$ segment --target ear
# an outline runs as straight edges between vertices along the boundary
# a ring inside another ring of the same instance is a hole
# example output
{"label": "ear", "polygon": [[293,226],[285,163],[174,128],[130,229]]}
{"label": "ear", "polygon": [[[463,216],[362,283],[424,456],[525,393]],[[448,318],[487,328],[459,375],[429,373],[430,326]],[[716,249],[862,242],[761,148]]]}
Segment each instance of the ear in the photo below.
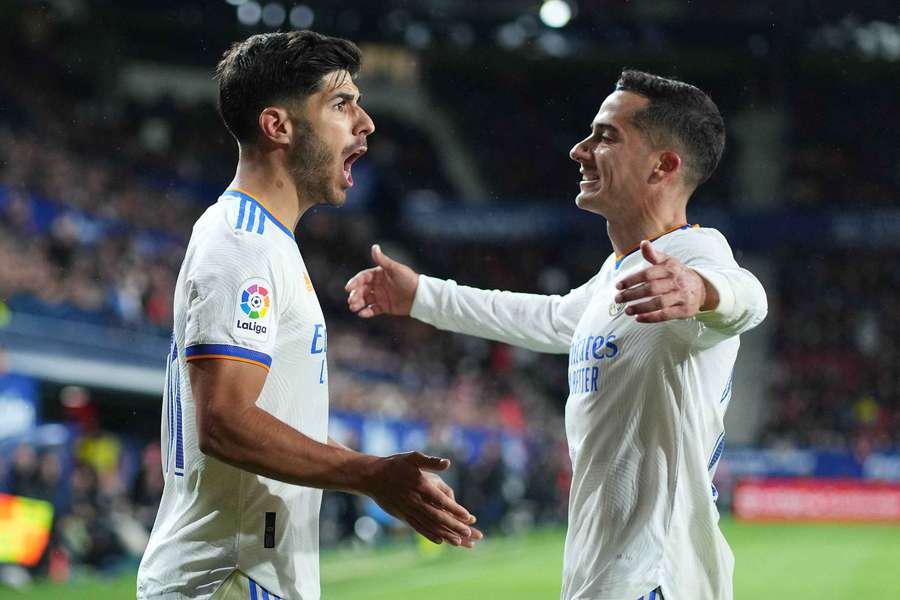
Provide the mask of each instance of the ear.
{"label": "ear", "polygon": [[277,107],[265,107],[259,115],[258,124],[263,139],[276,144],[290,144],[293,133],[293,125],[287,111],[283,108]]}
{"label": "ear", "polygon": [[678,152],[667,150],[660,153],[656,164],[650,176],[649,183],[658,183],[671,178],[678,173],[682,166],[682,160]]}

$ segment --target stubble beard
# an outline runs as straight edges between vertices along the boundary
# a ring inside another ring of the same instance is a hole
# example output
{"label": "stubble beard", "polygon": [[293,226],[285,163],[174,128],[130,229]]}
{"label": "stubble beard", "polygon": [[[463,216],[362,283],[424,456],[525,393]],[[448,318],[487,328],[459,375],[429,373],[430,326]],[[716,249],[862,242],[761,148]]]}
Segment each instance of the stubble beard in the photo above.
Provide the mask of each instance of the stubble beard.
{"label": "stubble beard", "polygon": [[304,119],[294,119],[294,126],[297,131],[296,141],[290,155],[289,171],[297,190],[304,194],[317,203],[326,203],[333,206],[340,206],[344,204],[345,194],[335,191],[331,181],[332,177],[332,153],[326,144],[314,131],[311,124]]}

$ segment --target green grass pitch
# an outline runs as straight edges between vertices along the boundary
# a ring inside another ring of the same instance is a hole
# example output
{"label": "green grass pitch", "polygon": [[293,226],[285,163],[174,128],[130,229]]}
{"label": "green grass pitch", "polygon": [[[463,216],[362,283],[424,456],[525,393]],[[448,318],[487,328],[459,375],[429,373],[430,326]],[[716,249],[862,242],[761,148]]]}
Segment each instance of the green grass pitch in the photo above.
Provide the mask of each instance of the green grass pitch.
{"label": "green grass pitch", "polygon": [[[323,600],[401,600],[427,598],[431,600],[541,600],[559,598],[563,535],[562,531],[535,531],[526,535],[486,540],[474,551],[410,544],[376,550],[345,550],[324,552],[322,558]],[[723,519],[723,529],[736,555],[735,592],[736,600],[775,599],[849,600],[859,598],[900,598],[900,527],[881,525],[757,524],[748,524]],[[65,585],[39,584],[23,592],[0,588],[0,599],[71,600],[134,598],[134,574],[104,581],[95,579]]]}

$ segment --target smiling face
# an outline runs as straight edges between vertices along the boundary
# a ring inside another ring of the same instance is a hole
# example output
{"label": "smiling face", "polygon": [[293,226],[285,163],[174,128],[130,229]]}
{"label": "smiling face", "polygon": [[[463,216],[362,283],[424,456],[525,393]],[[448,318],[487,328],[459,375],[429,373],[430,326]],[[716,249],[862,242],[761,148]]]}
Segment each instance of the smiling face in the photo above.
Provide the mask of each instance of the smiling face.
{"label": "smiling face", "polygon": [[311,95],[306,99],[297,115],[292,117],[294,132],[288,158],[288,166],[297,188],[314,201],[340,207],[346,200],[347,191],[353,184],[352,163],[367,151],[367,136],[374,132],[374,123],[359,103],[360,93],[348,72],[336,71],[325,76],[320,90]]}
{"label": "smiling face", "polygon": [[607,218],[627,215],[639,208],[639,201],[646,196],[650,178],[659,159],[659,153],[654,151],[642,133],[633,123],[633,115],[649,104],[648,98],[626,91],[616,91],[605,99],[591,125],[591,133],[572,148],[570,158],[579,163],[582,176],[576,202],[578,207],[601,215]]}

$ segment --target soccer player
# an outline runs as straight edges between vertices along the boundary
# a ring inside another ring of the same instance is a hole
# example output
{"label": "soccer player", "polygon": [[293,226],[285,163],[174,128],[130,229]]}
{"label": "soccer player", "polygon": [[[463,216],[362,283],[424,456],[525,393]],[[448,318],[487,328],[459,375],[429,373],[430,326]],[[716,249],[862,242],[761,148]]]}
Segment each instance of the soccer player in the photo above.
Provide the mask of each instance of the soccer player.
{"label": "soccer player", "polygon": [[475,289],[421,275],[372,247],[376,267],[360,272],[347,283],[349,308],[365,319],[380,314],[410,315],[434,326],[550,353],[568,353],[569,393],[565,411],[566,432],[573,468],[561,598],[568,600],[657,600],[724,600],[732,597],[733,556],[719,529],[713,475],[724,447],[724,414],[731,396],[733,369],[741,335],[763,321],[767,311],[765,291],[754,276],[736,264],[726,239],[716,230],[689,225],[685,208],[694,190],[714,172],[724,148],[725,128],[716,104],[703,92],[690,84],[626,69],[592,121],[589,135],[573,147],[569,156],[579,164],[582,177],[576,205],[605,217],[613,251],[590,281],[562,297]]}
{"label": "soccer player", "polygon": [[319,599],[318,532],[321,488],[365,494],[434,542],[470,546],[481,534],[470,526],[475,518],[453,500],[452,490],[428,471],[446,470],[449,461],[413,452],[381,458],[352,451],[328,439],[327,331],[319,302],[292,233],[303,213],[318,201],[340,207],[352,183],[352,165],[364,152],[374,124],[360,104],[354,79],[362,55],[353,43],[307,31],[256,35],[232,46],[218,66],[219,108],[225,124],[239,144],[239,159],[233,184],[196,222],[176,284],[174,335],[168,359],[161,430],[165,487],[157,518],[138,573],[137,596],[142,599],[270,598]]}

